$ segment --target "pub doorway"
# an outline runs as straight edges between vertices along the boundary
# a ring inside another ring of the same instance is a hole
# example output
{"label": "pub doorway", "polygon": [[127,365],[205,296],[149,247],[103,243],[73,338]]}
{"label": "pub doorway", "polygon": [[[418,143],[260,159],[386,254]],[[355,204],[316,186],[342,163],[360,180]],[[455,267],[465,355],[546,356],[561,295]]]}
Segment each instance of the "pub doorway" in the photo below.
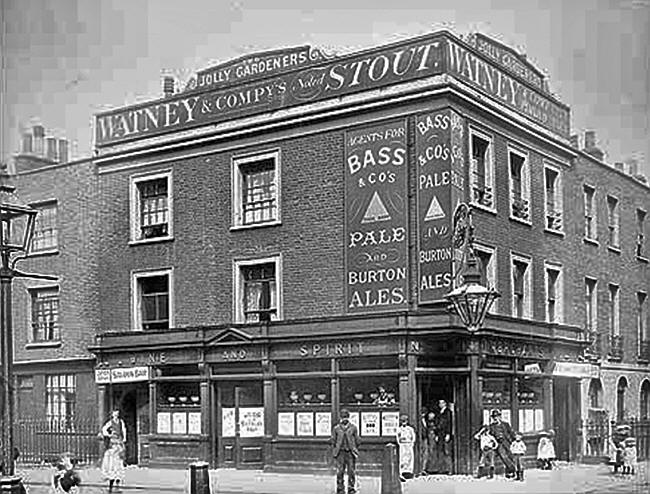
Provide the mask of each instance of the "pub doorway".
{"label": "pub doorway", "polygon": [[559,460],[570,461],[575,459],[577,452],[577,432],[581,429],[580,398],[580,387],[578,379],[558,377],[553,378],[553,427],[555,434],[555,446],[556,456]]}
{"label": "pub doorway", "polygon": [[[418,423],[417,431],[420,444],[418,448],[419,452],[419,470],[434,473],[456,473],[457,469],[457,413],[456,406],[458,402],[458,390],[457,379],[453,376],[436,373],[429,375],[422,375],[418,377],[418,404],[417,409]],[[441,399],[445,401],[450,412],[452,434],[449,442],[445,442],[445,437],[438,434],[431,434],[430,422],[421,415],[425,410],[430,418],[432,413],[437,416],[440,412],[439,403]]]}
{"label": "pub doorway", "polygon": [[260,469],[263,465],[263,439],[265,432],[265,425],[263,391],[262,382],[249,382],[233,381],[229,382],[220,382],[216,384],[217,401],[215,423],[217,428],[216,437],[217,467],[252,469]]}
{"label": "pub doorway", "polygon": [[125,445],[125,462],[128,464],[138,464],[138,444],[137,409],[137,393],[135,389],[131,389],[123,395],[119,409],[127,431],[127,439]]}

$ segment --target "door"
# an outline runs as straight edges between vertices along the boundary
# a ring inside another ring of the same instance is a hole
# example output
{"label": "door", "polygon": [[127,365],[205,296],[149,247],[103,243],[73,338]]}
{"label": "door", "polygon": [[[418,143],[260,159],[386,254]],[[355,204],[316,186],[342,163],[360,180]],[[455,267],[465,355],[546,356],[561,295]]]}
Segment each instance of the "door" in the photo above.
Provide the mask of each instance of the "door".
{"label": "door", "polygon": [[262,382],[227,382],[217,384],[217,423],[218,427],[217,436],[217,463],[219,467],[244,468],[261,468],[263,464],[263,438],[265,433],[263,391]]}
{"label": "door", "polygon": [[127,440],[125,446],[125,460],[127,464],[138,464],[138,443],[137,410],[137,393],[134,388],[123,395],[121,406],[121,414],[125,424],[127,433]]}
{"label": "door", "polygon": [[568,461],[575,459],[577,451],[577,433],[580,428],[580,388],[578,379],[555,377],[553,383],[553,419],[555,435],[554,439],[556,455],[558,459]]}

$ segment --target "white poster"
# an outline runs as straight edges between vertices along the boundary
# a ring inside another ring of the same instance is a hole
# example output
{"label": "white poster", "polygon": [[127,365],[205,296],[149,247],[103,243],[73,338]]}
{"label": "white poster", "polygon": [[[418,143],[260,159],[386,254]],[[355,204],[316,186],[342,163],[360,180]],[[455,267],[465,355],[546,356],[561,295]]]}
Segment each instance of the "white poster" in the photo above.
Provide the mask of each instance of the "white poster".
{"label": "white poster", "polygon": [[157,412],[157,434],[167,434],[171,433],[171,416],[170,412]]}
{"label": "white poster", "polygon": [[201,434],[201,412],[190,412],[188,415],[188,434]]}
{"label": "white poster", "polygon": [[236,428],[235,417],[235,408],[222,408],[222,437],[235,437]]}
{"label": "white poster", "polygon": [[278,435],[283,436],[294,436],[295,432],[295,416],[293,412],[278,412]]}
{"label": "white poster", "polygon": [[239,408],[239,433],[240,437],[264,437],[264,408],[262,407]]}
{"label": "white poster", "polygon": [[349,421],[357,427],[357,430],[359,430],[359,412],[350,412]]}
{"label": "white poster", "polygon": [[316,436],[331,436],[331,412],[316,412],[315,416],[315,420],[316,424],[315,429]]}
{"label": "white poster", "polygon": [[382,412],[382,436],[396,436],[399,423],[399,412]]}
{"label": "white poster", "polygon": [[483,412],[483,425],[488,425],[490,422],[490,410],[488,409],[484,409]]}
{"label": "white poster", "polygon": [[172,415],[172,434],[187,434],[187,416],[186,412],[173,412]]}
{"label": "white poster", "polygon": [[525,427],[522,432],[526,433],[527,432],[533,432],[535,428],[534,419],[534,410],[532,409],[525,409],[524,411],[524,415]]}
{"label": "white poster", "polygon": [[361,436],[380,436],[380,412],[361,412]]}
{"label": "white poster", "polygon": [[544,410],[542,409],[535,409],[535,430],[543,430],[544,428]]}
{"label": "white poster", "polygon": [[502,411],[501,409],[502,415],[502,420],[509,423],[510,424],[512,424],[511,416],[511,412],[510,409],[503,409]]}
{"label": "white poster", "polygon": [[296,414],[297,428],[297,436],[314,436],[314,419],[313,412],[299,412]]}

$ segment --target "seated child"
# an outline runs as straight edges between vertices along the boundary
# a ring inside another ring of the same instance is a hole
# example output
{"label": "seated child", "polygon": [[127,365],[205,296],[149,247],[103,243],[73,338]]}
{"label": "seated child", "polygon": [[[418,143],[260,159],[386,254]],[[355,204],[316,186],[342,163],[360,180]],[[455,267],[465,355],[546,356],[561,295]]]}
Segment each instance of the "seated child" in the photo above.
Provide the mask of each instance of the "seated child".
{"label": "seated child", "polygon": [[547,432],[541,432],[537,450],[537,456],[539,468],[545,470],[552,470],[552,462],[555,458],[555,451],[551,435],[551,431]]}
{"label": "seated child", "polygon": [[78,492],[78,487],[81,483],[81,479],[78,473],[74,469],[71,459],[68,454],[62,454],[55,464],[57,470],[53,477],[52,482],[55,494],[69,494]]}
{"label": "seated child", "polygon": [[627,437],[623,442],[623,466],[622,473],[627,474],[635,474],[637,463],[637,454],[636,439],[633,437]]}
{"label": "seated child", "polygon": [[474,437],[479,442],[481,453],[478,470],[477,478],[481,478],[487,474],[489,478],[493,478],[495,469],[494,464],[494,460],[495,450],[497,449],[498,445],[496,438],[490,433],[488,427],[484,425]]}
{"label": "seated child", "polygon": [[519,432],[515,434],[515,440],[511,443],[510,447],[510,451],[513,456],[515,461],[516,475],[516,480],[524,481],[524,469],[522,460],[526,452],[526,446],[523,440],[523,435]]}

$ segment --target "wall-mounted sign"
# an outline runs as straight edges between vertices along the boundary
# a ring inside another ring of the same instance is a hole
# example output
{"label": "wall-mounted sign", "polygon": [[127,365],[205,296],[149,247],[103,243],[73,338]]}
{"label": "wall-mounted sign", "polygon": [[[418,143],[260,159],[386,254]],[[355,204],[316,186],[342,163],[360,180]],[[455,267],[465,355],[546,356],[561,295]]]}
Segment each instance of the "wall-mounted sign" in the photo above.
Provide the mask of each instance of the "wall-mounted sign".
{"label": "wall-mounted sign", "polygon": [[243,438],[254,437],[260,437],[264,436],[264,407],[248,407],[239,409],[239,436]]}
{"label": "wall-mounted sign", "polygon": [[278,412],[278,436],[295,436],[295,416],[294,412]]}
{"label": "wall-mounted sign", "polygon": [[235,408],[222,408],[222,415],[221,419],[222,427],[222,437],[235,437],[236,431]]}
{"label": "wall-mounted sign", "polygon": [[539,364],[537,363],[533,363],[531,364],[525,364],[524,367],[524,373],[531,374],[541,374],[542,370]]}
{"label": "wall-mounted sign", "polygon": [[316,64],[308,68],[221,89],[214,89],[199,93],[183,93],[167,98],[99,114],[95,118],[95,144],[99,146],[227,120],[337,97],[439,74],[443,68],[443,34],[433,35],[391,45]]}
{"label": "wall-mounted sign", "polygon": [[137,366],[139,367],[119,368],[111,369],[111,380],[112,384],[129,382],[146,381],[149,379],[149,367],[143,366]]}
{"label": "wall-mounted sign", "polygon": [[363,340],[320,340],[302,343],[274,344],[269,351],[269,358],[274,359],[292,359],[299,358],[303,359],[320,358],[330,358],[334,357],[341,358],[376,355],[397,354],[399,350],[398,345],[398,340],[394,338],[374,338]]}
{"label": "wall-mounted sign", "polygon": [[535,86],[537,89],[544,90],[544,75],[535,67],[529,62],[525,56],[519,54],[511,48],[481,33],[475,33],[469,37],[468,43],[473,46],[476,50],[490,58],[514,75]]}
{"label": "wall-mounted sign", "polygon": [[454,111],[447,108],[416,116],[415,143],[417,191],[418,259],[418,303],[429,303],[443,300],[444,295],[452,290],[454,277],[454,251],[452,245],[452,221],[456,205],[463,201],[464,182],[463,119]]}
{"label": "wall-mounted sign", "polygon": [[110,369],[95,369],[95,380],[96,384],[109,384],[111,381],[111,373]]}
{"label": "wall-mounted sign", "polygon": [[595,365],[591,364],[575,362],[555,362],[553,368],[552,374],[556,376],[580,378],[595,378],[599,377],[599,367]]}
{"label": "wall-mounted sign", "polygon": [[269,77],[300,68],[326,59],[319,49],[308,46],[301,46],[286,49],[269,51],[245,56],[198,72],[189,80],[185,90],[202,90],[232,85],[255,79]]}
{"label": "wall-mounted sign", "polygon": [[494,63],[471,51],[450,38],[447,42],[447,64],[446,71],[466,82],[477,89],[518,112],[547,129],[568,139],[570,129],[570,111],[567,106],[559,102],[540,90],[536,90],[520,82],[508,74]]}
{"label": "wall-mounted sign", "polygon": [[406,120],[400,120],[366,127],[347,132],[345,136],[345,180],[346,184],[345,205],[345,271],[346,311],[352,313],[395,310],[406,306],[408,289],[407,178],[407,155]]}
{"label": "wall-mounted sign", "polygon": [[486,338],[481,341],[481,347],[480,352],[488,354],[501,356],[518,357],[531,357],[537,359],[544,359],[549,357],[550,349],[545,345],[519,342],[498,338]]}

